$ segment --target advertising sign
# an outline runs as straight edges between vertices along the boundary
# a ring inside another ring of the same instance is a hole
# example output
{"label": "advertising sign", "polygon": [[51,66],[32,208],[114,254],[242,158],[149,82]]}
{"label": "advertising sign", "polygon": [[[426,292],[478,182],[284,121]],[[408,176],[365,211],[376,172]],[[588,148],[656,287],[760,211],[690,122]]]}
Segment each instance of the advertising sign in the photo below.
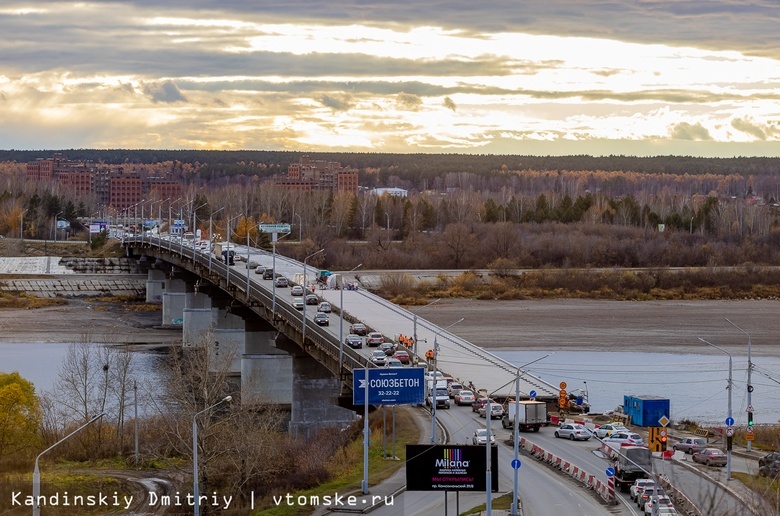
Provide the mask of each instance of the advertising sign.
{"label": "advertising sign", "polygon": [[57,219],[56,225],[57,229],[66,229],[70,228],[70,222],[66,220],[61,220]]}
{"label": "advertising sign", "polygon": [[[418,445],[406,445],[406,477],[407,491],[486,491],[486,451],[484,446],[464,445]],[[498,453],[497,446],[491,446],[491,492],[498,492]]]}
{"label": "advertising sign", "polygon": [[276,223],[278,224],[260,224],[259,227],[261,232],[266,233],[291,233],[291,228],[290,224]]}
{"label": "advertising sign", "polygon": [[[369,369],[368,402],[373,405],[416,404],[423,404],[425,395],[424,368],[377,368]],[[365,405],[365,369],[354,369],[353,374],[353,404],[358,405]]]}

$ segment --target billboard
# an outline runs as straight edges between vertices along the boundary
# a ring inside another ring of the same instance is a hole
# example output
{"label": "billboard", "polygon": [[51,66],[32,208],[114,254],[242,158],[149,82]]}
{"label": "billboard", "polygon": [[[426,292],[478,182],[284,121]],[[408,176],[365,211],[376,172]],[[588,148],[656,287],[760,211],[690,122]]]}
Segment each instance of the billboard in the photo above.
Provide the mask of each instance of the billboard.
{"label": "billboard", "polygon": [[[369,374],[368,391],[368,403],[372,405],[423,404],[425,395],[424,368],[373,368],[368,370]],[[353,369],[353,404],[358,405],[364,405],[366,385],[365,380],[366,369]]]}
{"label": "billboard", "polygon": [[[484,446],[464,445],[416,445],[406,445],[406,491],[486,491],[486,451]],[[498,446],[491,446],[491,492],[498,492]]]}

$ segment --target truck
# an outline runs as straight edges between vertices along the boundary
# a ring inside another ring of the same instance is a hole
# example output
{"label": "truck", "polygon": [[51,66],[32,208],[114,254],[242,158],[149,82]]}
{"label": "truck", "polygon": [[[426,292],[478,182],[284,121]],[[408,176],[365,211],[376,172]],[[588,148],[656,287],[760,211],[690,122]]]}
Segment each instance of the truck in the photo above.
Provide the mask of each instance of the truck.
{"label": "truck", "polygon": [[445,379],[441,379],[435,380],[431,378],[426,381],[426,405],[431,406],[433,405],[435,399],[436,408],[441,408],[450,409],[450,400],[447,388],[447,383]]}
{"label": "truck", "polygon": [[615,488],[623,492],[627,492],[636,479],[647,478],[652,467],[652,456],[651,452],[648,448],[640,446],[623,446],[615,450],[614,458],[615,482]]}
{"label": "truck", "polygon": [[547,424],[547,407],[545,402],[537,401],[521,401],[517,403],[509,401],[507,404],[506,411],[502,418],[502,424],[503,428],[508,429],[513,428],[517,407],[518,429],[521,431],[529,431],[538,432],[540,427]]}

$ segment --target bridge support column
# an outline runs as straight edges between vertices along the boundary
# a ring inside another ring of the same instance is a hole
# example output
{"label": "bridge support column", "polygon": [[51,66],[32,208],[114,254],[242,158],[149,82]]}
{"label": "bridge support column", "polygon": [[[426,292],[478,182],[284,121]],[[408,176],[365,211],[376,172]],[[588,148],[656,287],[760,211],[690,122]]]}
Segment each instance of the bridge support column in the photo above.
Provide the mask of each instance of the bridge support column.
{"label": "bridge support column", "polygon": [[188,306],[183,309],[183,337],[182,346],[187,347],[206,346],[210,339],[209,335],[216,327],[217,310],[210,307],[211,303],[210,298],[204,294],[199,294],[187,293],[185,297],[185,304]]}
{"label": "bridge support column", "polygon": [[275,345],[275,339],[278,332],[265,321],[249,320],[246,324],[246,336],[244,354],[241,361],[242,399],[242,405],[281,405],[290,406],[292,402],[292,383],[293,379],[292,366],[293,359],[286,351],[278,349]]}
{"label": "bridge support column", "polygon": [[155,303],[162,302],[162,296],[165,289],[165,272],[158,269],[150,269],[148,272],[148,278],[146,282],[146,303]]}
{"label": "bridge support column", "polygon": [[241,357],[244,353],[245,342],[246,338],[245,334],[244,321],[240,316],[230,313],[225,309],[217,309],[216,326],[211,333],[210,351],[211,355],[211,363],[216,370],[226,370],[235,375],[241,374]]}
{"label": "bridge support column", "polygon": [[341,407],[336,404],[340,391],[340,384],[330,371],[310,356],[301,352],[293,355],[292,366],[293,379],[291,420],[289,426],[289,432],[295,438],[311,438],[319,431],[331,428],[342,429],[354,421],[356,416],[352,411]]}
{"label": "bridge support column", "polygon": [[185,307],[185,299],[186,285],[184,281],[180,279],[169,279],[166,283],[166,288],[162,295],[163,308],[162,311],[162,322],[163,326],[170,325],[181,325],[183,322],[183,311]]}

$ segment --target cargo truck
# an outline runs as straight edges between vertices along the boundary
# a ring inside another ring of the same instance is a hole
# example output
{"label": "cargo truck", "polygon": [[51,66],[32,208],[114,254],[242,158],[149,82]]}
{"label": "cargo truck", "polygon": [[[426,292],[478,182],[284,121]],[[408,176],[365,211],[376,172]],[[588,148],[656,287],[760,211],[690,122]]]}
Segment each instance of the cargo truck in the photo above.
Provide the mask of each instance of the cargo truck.
{"label": "cargo truck", "polygon": [[[545,402],[535,401],[520,401],[518,404],[518,429],[522,431],[529,431],[538,432],[541,426],[546,425],[547,421],[547,411]],[[507,409],[502,419],[502,424],[503,428],[508,429],[513,428],[516,408],[516,402],[508,402]]]}
{"label": "cargo truck", "polygon": [[614,466],[615,472],[615,488],[623,492],[627,492],[636,479],[647,478],[652,467],[652,455],[649,449],[645,447],[635,446],[623,446],[615,450]]}
{"label": "cargo truck", "polygon": [[442,378],[438,380],[428,379],[426,382],[426,405],[431,406],[435,402],[437,408],[442,408],[449,409],[450,405],[450,400],[446,380]]}

